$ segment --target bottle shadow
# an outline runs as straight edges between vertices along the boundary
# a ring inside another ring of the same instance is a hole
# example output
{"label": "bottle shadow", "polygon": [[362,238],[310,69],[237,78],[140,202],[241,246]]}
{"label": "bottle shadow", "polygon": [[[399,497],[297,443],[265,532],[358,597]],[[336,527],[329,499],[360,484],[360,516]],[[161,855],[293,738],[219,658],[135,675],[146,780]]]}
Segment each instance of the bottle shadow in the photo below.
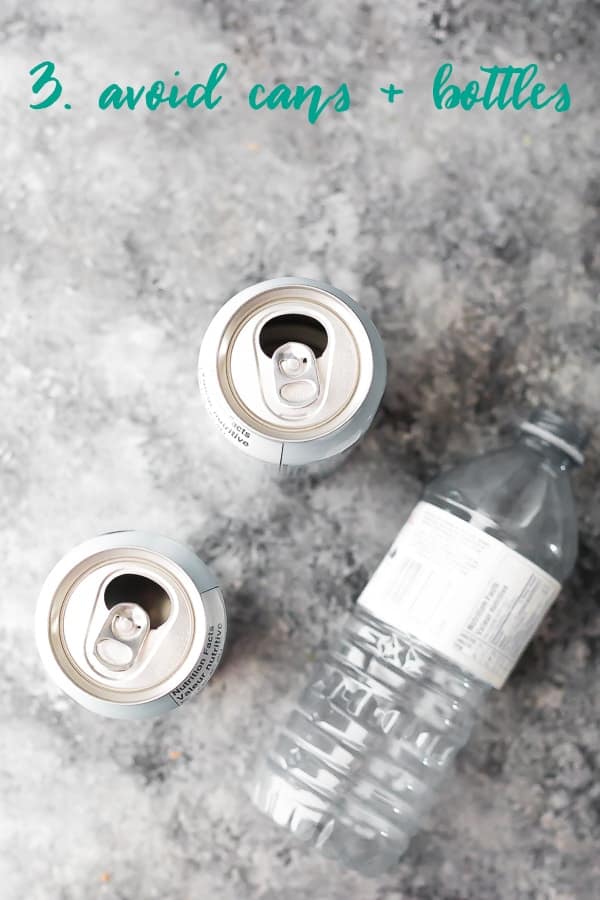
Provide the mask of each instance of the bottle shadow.
{"label": "bottle shadow", "polygon": [[517,689],[530,683],[575,684],[584,688],[592,679],[592,669],[600,646],[598,630],[597,613],[600,596],[600,541],[585,531],[580,537],[579,555],[573,574],[566,582],[558,598],[549,611],[539,630],[526,649],[511,676],[511,681]]}

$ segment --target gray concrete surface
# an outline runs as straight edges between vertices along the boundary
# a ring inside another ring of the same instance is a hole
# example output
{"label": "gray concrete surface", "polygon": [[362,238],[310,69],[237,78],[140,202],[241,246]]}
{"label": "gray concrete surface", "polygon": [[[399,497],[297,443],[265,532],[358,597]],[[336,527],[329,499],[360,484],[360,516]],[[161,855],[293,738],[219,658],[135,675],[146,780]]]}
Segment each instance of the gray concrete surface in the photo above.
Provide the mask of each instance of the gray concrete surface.
{"label": "gray concrete surface", "polygon": [[[600,457],[600,191],[597,71],[600,7],[592,0],[527,3],[462,0],[386,3],[139,2],[92,4],[3,0],[0,16],[0,194],[0,547],[0,895],[3,900],[348,900],[574,900],[597,897],[599,819]],[[253,811],[244,792],[254,756],[296,693],[314,656],[351,605],[427,478],[442,464],[496,443],[513,417],[541,400],[573,412],[593,431],[586,468],[577,476],[582,538],[578,569],[503,693],[494,694],[430,824],[395,871],[373,882],[341,870],[298,845]],[[266,276],[293,273],[331,280],[369,308],[384,337],[390,362],[390,384],[376,427],[345,469],[292,495],[276,485],[269,493],[220,464],[217,439],[204,428],[195,383],[195,357],[206,323],[220,304],[239,288]],[[234,625],[227,661],[203,695],[173,716],[147,723],[104,722],[72,704],[43,676],[32,641],[32,616],[39,587],[50,566],[72,545],[100,531],[140,525],[188,541],[220,573]],[[572,111],[438,112],[430,101],[432,73],[450,59],[465,82],[481,65],[538,62],[549,86],[568,81],[573,97]],[[112,79],[139,84],[182,70],[182,78],[202,80],[221,59],[231,65],[223,103],[214,111],[99,112],[94,97]],[[299,113],[249,111],[243,97],[252,82],[281,80],[352,85],[353,110],[309,126]],[[29,68],[44,58],[57,61],[72,108],[30,112]],[[392,107],[377,89],[393,80],[407,91]]]}

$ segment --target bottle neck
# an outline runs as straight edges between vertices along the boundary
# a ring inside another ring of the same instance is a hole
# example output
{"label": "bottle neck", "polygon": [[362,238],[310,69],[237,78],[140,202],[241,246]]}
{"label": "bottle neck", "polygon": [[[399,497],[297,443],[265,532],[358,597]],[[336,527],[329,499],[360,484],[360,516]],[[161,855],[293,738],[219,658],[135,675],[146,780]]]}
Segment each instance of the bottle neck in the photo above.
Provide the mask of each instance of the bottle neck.
{"label": "bottle neck", "polygon": [[574,469],[579,467],[580,463],[563,448],[554,444],[540,436],[525,432],[520,435],[519,443],[523,444],[543,457],[545,462],[558,472],[562,472],[567,473]]}

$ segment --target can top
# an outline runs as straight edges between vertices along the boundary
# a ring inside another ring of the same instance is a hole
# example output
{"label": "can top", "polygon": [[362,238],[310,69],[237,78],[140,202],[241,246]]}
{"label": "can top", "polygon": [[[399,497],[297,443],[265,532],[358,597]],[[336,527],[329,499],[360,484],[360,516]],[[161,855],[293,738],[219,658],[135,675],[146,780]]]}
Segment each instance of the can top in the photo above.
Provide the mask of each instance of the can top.
{"label": "can top", "polygon": [[142,703],[151,701],[173,690],[190,672],[201,653],[207,630],[204,595],[217,587],[215,577],[190,549],[174,541],[146,533],[129,531],[101,535],[73,549],[57,564],[46,580],[38,602],[36,627],[38,646],[42,659],[60,683],[70,682],[97,698],[118,703]]}
{"label": "can top", "polygon": [[282,442],[299,442],[321,438],[343,427],[363,406],[373,388],[375,368],[380,369],[374,406],[369,412],[369,422],[379,403],[385,378],[385,360],[380,338],[366,313],[344,293],[332,287],[302,278],[280,278],[255,285],[239,293],[221,308],[209,326],[200,351],[200,370],[214,372],[219,391],[231,412],[263,437]]}

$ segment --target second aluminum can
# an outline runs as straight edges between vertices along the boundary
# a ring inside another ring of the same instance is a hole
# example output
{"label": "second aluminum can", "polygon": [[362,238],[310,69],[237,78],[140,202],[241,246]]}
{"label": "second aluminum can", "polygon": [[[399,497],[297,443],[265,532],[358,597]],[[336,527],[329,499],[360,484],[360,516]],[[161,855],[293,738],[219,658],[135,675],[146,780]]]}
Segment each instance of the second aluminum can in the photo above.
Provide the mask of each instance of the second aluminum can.
{"label": "second aluminum can", "polygon": [[180,706],[206,685],[218,666],[225,642],[226,624],[224,601],[215,576],[190,548],[166,538],[135,530],[100,535],[71,550],[54,568],[44,583],[36,611],[36,634],[39,653],[50,676],[71,697],[92,712],[115,718],[136,719],[156,715]]}
{"label": "second aluminum can", "polygon": [[288,277],[265,281],[242,290],[224,305],[209,324],[199,354],[199,384],[206,408],[220,431],[240,452],[261,462],[274,472],[285,474],[306,471],[321,473],[335,466],[365,434],[372,422],[385,389],[386,361],[382,340],[367,313],[349,296],[335,287],[305,278]]}

